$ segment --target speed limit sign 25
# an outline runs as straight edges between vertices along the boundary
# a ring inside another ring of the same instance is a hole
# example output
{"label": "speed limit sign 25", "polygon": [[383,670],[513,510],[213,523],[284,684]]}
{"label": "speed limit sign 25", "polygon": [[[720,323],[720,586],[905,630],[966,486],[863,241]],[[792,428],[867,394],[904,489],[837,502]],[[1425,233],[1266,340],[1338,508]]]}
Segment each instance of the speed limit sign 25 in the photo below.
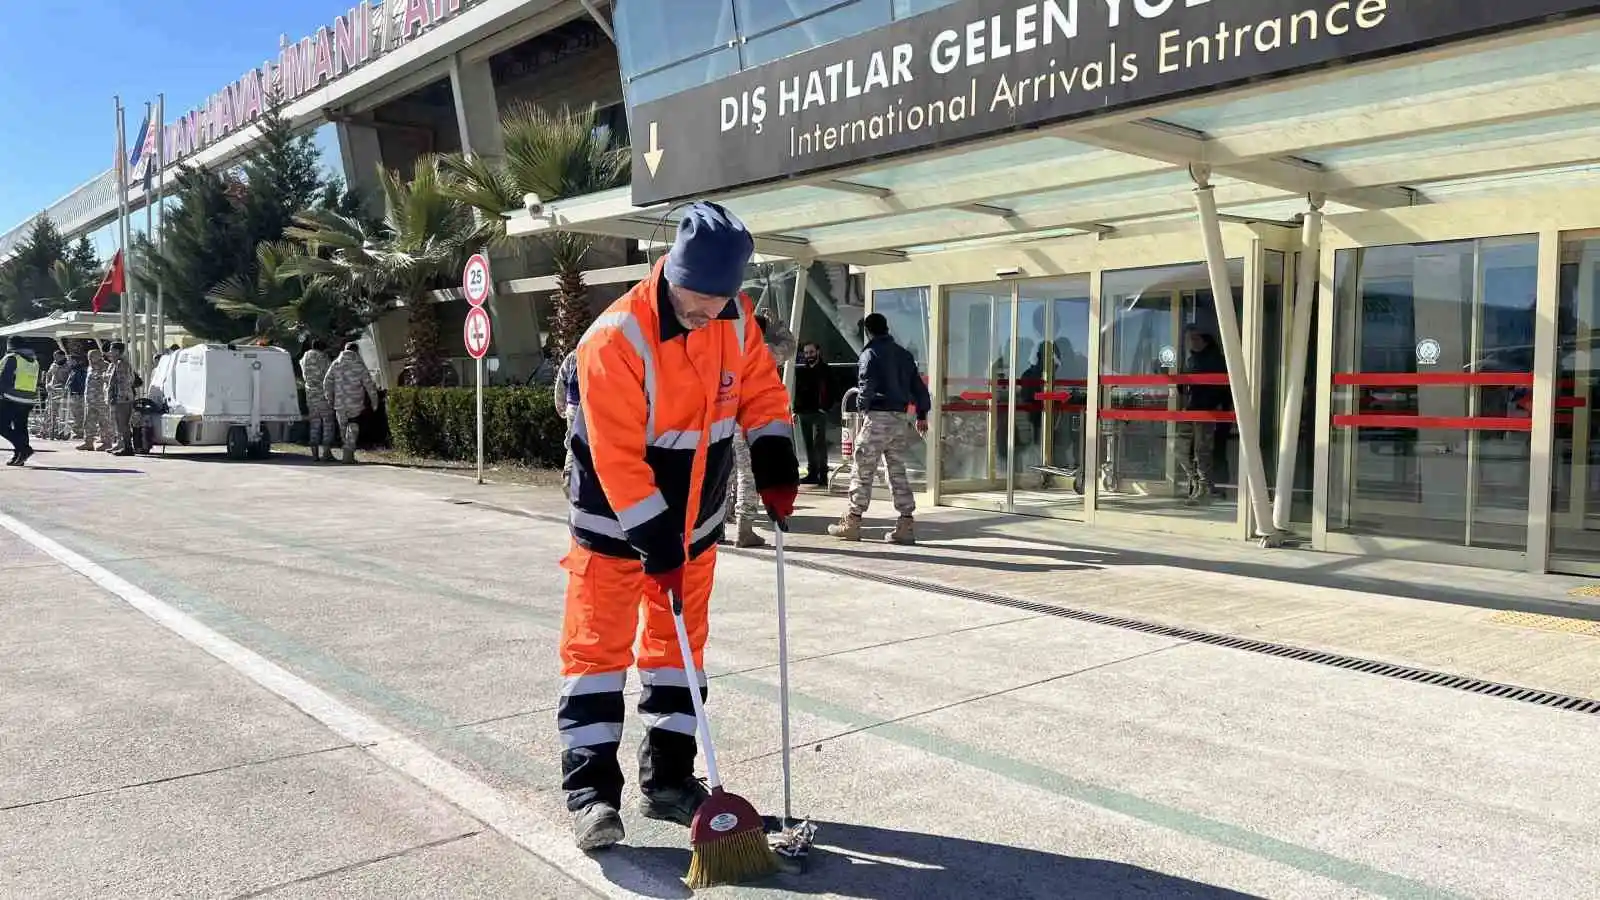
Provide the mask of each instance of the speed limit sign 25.
{"label": "speed limit sign 25", "polygon": [[492,283],[489,262],[486,256],[480,253],[472,256],[466,264],[463,274],[463,290],[468,303],[475,307],[483,306],[489,296]]}

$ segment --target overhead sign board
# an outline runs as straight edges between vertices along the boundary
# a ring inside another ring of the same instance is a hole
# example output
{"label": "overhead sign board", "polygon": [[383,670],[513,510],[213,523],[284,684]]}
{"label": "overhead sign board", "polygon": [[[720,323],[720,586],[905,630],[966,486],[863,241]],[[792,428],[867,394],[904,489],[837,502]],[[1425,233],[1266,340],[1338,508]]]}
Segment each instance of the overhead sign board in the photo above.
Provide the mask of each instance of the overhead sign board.
{"label": "overhead sign board", "polygon": [[1287,75],[1336,63],[1375,58],[1542,22],[1551,18],[1600,12],[1594,0],[994,0],[966,0],[855,37],[811,49],[635,108],[632,195],[635,205],[687,198],[735,187],[803,175],[952,142],[1051,124]]}

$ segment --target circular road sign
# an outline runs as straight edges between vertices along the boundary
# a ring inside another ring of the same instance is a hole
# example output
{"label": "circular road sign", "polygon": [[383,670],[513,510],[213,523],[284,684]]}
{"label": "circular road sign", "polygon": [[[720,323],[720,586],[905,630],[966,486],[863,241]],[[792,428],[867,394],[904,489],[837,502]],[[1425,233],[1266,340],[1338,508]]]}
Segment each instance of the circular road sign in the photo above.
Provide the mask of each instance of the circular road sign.
{"label": "circular road sign", "polygon": [[482,359],[486,354],[490,345],[492,332],[489,314],[481,307],[476,306],[468,310],[464,325],[464,341],[467,352],[474,359]]}
{"label": "circular road sign", "polygon": [[474,254],[466,263],[463,274],[463,287],[466,298],[473,307],[481,307],[488,298],[491,288],[490,266],[487,257],[482,254]]}

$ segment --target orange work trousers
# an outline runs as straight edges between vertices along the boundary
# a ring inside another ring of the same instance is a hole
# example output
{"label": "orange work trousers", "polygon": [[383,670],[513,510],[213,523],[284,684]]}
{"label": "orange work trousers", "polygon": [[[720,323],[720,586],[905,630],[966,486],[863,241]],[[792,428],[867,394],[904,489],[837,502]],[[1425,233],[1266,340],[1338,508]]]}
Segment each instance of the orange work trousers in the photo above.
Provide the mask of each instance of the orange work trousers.
{"label": "orange work trousers", "polygon": [[[563,784],[569,809],[576,811],[598,801],[618,806],[624,781],[617,759],[625,710],[623,697],[627,669],[637,662],[642,688],[637,709],[646,726],[640,750],[640,787],[645,793],[680,788],[693,774],[697,752],[692,699],[668,598],[643,571],[641,562],[597,554],[574,544],[560,565],[569,573],[560,651],[564,686],[556,712],[562,745]],[[708,610],[716,558],[715,547],[688,563],[684,575],[684,620],[703,697],[705,690],[703,651],[708,633]],[[639,627],[641,606],[645,615],[643,632]]]}
{"label": "orange work trousers", "polygon": [[[574,544],[560,565],[568,572],[561,650],[562,676],[569,677],[624,671],[636,663],[640,670],[684,668],[668,598],[643,571],[641,561],[599,555]],[[716,558],[715,546],[687,563],[684,574],[683,616],[697,671],[703,673],[703,650],[708,634],[708,610]],[[639,633],[639,613],[644,608],[644,631]],[[633,650],[638,636],[637,658]]]}

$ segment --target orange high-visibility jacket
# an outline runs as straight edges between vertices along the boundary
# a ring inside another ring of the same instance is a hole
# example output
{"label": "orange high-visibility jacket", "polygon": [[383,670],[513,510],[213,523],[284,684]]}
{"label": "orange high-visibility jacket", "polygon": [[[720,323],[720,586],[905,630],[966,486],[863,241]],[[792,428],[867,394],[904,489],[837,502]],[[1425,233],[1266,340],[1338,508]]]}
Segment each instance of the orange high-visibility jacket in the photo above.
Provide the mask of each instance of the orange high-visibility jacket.
{"label": "orange high-visibility jacket", "polygon": [[716,545],[722,536],[728,486],[734,463],[732,440],[737,427],[746,431],[757,488],[799,483],[788,397],[773,359],[765,345],[749,299],[740,295],[713,323],[692,332],[684,328],[672,312],[660,262],[650,275],[598,317],[577,348],[579,407],[568,439],[574,460],[569,519],[576,543],[602,555],[642,560],[646,572],[670,571],[694,557]]}

